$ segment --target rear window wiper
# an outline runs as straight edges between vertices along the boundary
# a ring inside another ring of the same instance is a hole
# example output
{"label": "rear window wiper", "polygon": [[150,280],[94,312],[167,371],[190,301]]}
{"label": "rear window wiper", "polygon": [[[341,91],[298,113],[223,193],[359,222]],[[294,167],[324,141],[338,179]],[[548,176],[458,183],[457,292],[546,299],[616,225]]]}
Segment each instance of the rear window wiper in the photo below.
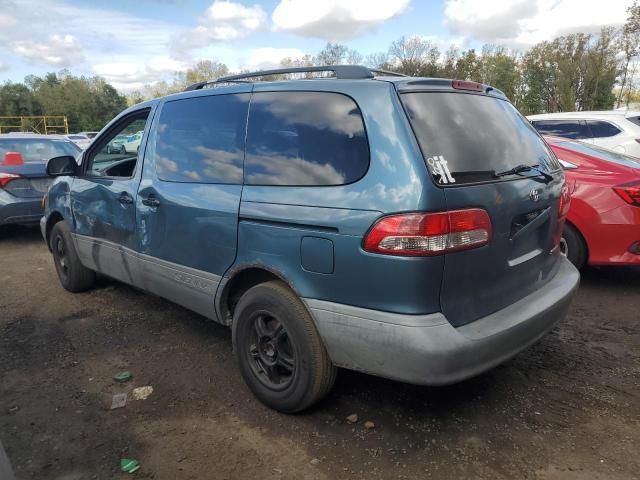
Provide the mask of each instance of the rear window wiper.
{"label": "rear window wiper", "polygon": [[524,172],[534,171],[545,178],[546,182],[544,183],[548,183],[553,180],[553,176],[549,174],[541,169],[539,164],[533,165],[528,165],[522,164],[507,170],[499,172],[494,172],[493,176],[497,178],[512,175],[517,175]]}

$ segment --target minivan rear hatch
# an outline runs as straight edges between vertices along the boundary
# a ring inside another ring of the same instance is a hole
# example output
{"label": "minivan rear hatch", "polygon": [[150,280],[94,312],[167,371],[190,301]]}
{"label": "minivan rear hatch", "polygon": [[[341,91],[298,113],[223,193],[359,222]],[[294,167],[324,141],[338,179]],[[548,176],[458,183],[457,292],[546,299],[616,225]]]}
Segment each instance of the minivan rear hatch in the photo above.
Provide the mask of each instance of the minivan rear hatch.
{"label": "minivan rear hatch", "polygon": [[528,121],[503,97],[486,93],[486,87],[466,81],[462,84],[482,87],[473,92],[453,88],[433,90],[422,88],[399,89],[400,96],[434,182],[443,189],[448,210],[483,208],[489,215],[493,232],[491,240],[487,245],[474,249],[446,254],[440,300],[442,312],[454,326],[460,326],[500,310],[540,288],[555,276],[560,255],[557,245],[564,220],[559,217],[560,199],[564,186],[564,176],[556,157]]}

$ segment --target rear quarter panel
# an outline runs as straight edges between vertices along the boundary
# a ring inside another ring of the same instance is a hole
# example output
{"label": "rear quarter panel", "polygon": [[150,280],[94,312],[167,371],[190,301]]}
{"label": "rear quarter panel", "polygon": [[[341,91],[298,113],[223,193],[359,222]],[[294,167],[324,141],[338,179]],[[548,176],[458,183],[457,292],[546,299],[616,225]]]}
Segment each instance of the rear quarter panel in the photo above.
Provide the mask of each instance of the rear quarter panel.
{"label": "rear quarter panel", "polygon": [[[443,257],[405,258],[370,254],[361,250],[362,239],[374,221],[384,214],[407,211],[444,209],[444,197],[431,180],[393,85],[387,82],[371,81],[361,82],[325,81],[307,81],[293,85],[289,83],[256,84],[254,91],[300,90],[337,92],[350,96],[361,109],[370,146],[370,166],[364,177],[353,184],[338,186],[304,187],[258,186],[244,185],[240,210],[237,260],[225,277],[230,277],[248,267],[259,266],[272,271],[287,281],[300,296],[387,311],[406,313],[430,313],[438,310]],[[320,239],[319,244],[332,246],[333,258],[313,258],[311,263],[321,263],[323,272],[333,265],[332,274],[309,271],[303,267],[302,246],[305,236]]]}

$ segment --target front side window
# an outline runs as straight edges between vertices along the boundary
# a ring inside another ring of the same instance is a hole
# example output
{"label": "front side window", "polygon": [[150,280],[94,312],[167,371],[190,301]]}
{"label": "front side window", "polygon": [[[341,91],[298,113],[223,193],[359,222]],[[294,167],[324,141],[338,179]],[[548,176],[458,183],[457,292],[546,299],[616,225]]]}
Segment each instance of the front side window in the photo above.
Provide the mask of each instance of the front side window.
{"label": "front side window", "polygon": [[175,182],[241,184],[243,179],[243,151],[247,112],[250,93],[203,96],[171,101],[163,106],[156,135],[154,156],[157,175],[160,180]]}
{"label": "front side window", "polygon": [[149,110],[145,110],[127,117],[112,131],[107,135],[100,136],[99,143],[86,160],[87,164],[86,175],[98,177],[123,177],[128,178],[132,176],[135,170],[143,132],[149,115]]}
{"label": "front side window", "polygon": [[587,123],[591,132],[591,136],[594,138],[603,138],[612,137],[621,133],[621,130],[616,127],[608,122],[602,121],[588,120]]}
{"label": "front side window", "polygon": [[567,138],[572,139],[586,139],[591,137],[590,133],[584,121],[580,120],[536,120],[534,123],[535,128],[542,134]]}
{"label": "front side window", "polygon": [[362,116],[359,108],[351,98],[341,94],[325,92],[298,92],[257,92],[252,97],[248,124],[245,165],[245,183],[254,185],[317,186],[342,185],[357,181],[366,173],[369,163],[369,149]]}

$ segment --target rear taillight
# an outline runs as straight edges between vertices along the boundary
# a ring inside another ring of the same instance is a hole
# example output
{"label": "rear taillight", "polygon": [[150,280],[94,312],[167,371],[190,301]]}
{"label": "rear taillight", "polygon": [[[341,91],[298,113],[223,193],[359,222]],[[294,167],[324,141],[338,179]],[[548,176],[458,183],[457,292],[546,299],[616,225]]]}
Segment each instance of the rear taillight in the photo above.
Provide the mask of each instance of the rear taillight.
{"label": "rear taillight", "polygon": [[363,246],[364,250],[369,252],[389,255],[406,256],[430,256],[479,247],[485,245],[490,241],[492,234],[492,228],[490,219],[486,211],[481,209],[466,209],[445,212],[425,213],[412,213],[386,216],[378,220],[372,227],[364,239]]}
{"label": "rear taillight", "polygon": [[636,206],[640,206],[640,181],[635,181],[628,183],[624,184],[613,187],[613,190],[626,202],[632,205]]}
{"label": "rear taillight", "polygon": [[6,173],[0,172],[0,188],[5,188],[6,185],[10,182],[18,178],[20,178],[20,175],[15,174],[11,173]]}
{"label": "rear taillight", "polygon": [[569,211],[570,205],[570,195],[569,188],[565,182],[562,187],[561,192],[559,206],[559,217],[566,217]]}
{"label": "rear taillight", "polygon": [[20,152],[16,152],[8,151],[9,152],[5,152],[2,164],[5,165],[23,165],[24,161],[21,153]]}

